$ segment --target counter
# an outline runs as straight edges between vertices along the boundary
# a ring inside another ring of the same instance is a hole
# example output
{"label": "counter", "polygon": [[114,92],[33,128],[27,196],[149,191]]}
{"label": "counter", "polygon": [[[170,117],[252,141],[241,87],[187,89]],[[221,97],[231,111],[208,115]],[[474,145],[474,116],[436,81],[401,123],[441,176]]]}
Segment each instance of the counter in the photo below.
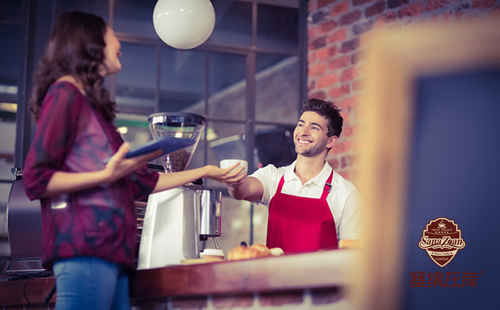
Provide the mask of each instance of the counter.
{"label": "counter", "polygon": [[[172,266],[161,268],[135,271],[131,277],[131,293],[133,308],[138,310],[162,307],[170,309],[222,309],[237,306],[251,309],[256,306],[294,303],[299,304],[306,302],[313,303],[337,303],[343,298],[339,294],[351,283],[354,259],[357,253],[353,250],[335,250],[247,260]],[[6,309],[19,309],[19,305],[27,305],[25,309],[31,309],[26,298],[33,304],[42,304],[54,283],[54,278],[37,278],[29,280],[5,281],[0,282],[0,304]],[[56,299],[52,297],[51,304]]]}

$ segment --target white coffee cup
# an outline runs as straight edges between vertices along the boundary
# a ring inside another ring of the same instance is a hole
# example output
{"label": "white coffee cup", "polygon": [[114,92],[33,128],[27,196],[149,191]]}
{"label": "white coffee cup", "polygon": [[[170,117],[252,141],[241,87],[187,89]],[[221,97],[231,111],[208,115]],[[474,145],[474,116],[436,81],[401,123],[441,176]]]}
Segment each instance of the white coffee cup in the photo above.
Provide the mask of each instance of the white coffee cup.
{"label": "white coffee cup", "polygon": [[204,251],[200,253],[201,258],[210,259],[218,259],[223,260],[224,258],[224,254],[223,250],[219,249],[204,249]]}
{"label": "white coffee cup", "polygon": [[225,169],[230,167],[234,165],[239,162],[240,164],[240,165],[236,167],[236,170],[240,169],[243,165],[244,169],[242,173],[247,173],[248,171],[248,162],[244,160],[238,159],[225,159],[220,162],[220,168]]}

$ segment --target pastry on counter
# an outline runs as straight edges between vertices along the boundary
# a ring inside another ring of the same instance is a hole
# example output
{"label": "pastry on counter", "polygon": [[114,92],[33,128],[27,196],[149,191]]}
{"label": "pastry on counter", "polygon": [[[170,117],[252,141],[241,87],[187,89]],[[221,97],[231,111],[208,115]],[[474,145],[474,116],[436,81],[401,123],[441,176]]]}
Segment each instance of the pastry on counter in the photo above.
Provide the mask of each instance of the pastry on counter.
{"label": "pastry on counter", "polygon": [[249,247],[245,245],[241,245],[231,250],[228,254],[227,258],[229,261],[234,260],[239,260],[257,258],[264,257],[279,256],[284,254],[283,250],[279,248],[270,249],[266,246],[262,244],[255,244]]}

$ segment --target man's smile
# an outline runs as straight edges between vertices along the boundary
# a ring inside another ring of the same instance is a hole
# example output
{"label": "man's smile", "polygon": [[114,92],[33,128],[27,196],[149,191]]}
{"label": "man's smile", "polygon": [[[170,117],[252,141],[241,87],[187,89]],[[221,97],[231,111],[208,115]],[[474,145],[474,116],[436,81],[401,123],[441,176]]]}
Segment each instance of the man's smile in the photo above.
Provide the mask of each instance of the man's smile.
{"label": "man's smile", "polygon": [[313,142],[312,141],[301,139],[299,138],[297,139],[299,143],[309,144]]}

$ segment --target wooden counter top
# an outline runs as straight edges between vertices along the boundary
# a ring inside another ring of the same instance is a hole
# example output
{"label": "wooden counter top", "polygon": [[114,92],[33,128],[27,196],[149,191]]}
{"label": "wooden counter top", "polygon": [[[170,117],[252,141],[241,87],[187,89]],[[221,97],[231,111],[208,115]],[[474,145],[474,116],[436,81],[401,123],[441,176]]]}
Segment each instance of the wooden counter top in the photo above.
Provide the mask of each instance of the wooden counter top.
{"label": "wooden counter top", "polygon": [[[352,279],[353,263],[356,254],[355,250],[334,250],[303,254],[235,261],[172,266],[154,269],[138,270],[131,275],[131,299],[151,299],[165,297],[211,295],[240,293],[282,291],[309,288],[325,288],[349,285]],[[53,278],[35,278],[30,280],[0,281],[0,305],[19,305],[28,304],[26,297],[33,304],[43,303],[55,282]],[[55,300],[53,296],[51,303]]]}
{"label": "wooden counter top", "polygon": [[191,265],[183,265],[137,271],[131,278],[131,292],[132,298],[154,298],[170,296],[180,296],[253,292],[261,292],[342,286],[348,285],[352,279],[353,262],[355,254],[355,250],[334,250],[303,254],[287,255],[279,257],[260,258],[248,260],[206,263]]}

